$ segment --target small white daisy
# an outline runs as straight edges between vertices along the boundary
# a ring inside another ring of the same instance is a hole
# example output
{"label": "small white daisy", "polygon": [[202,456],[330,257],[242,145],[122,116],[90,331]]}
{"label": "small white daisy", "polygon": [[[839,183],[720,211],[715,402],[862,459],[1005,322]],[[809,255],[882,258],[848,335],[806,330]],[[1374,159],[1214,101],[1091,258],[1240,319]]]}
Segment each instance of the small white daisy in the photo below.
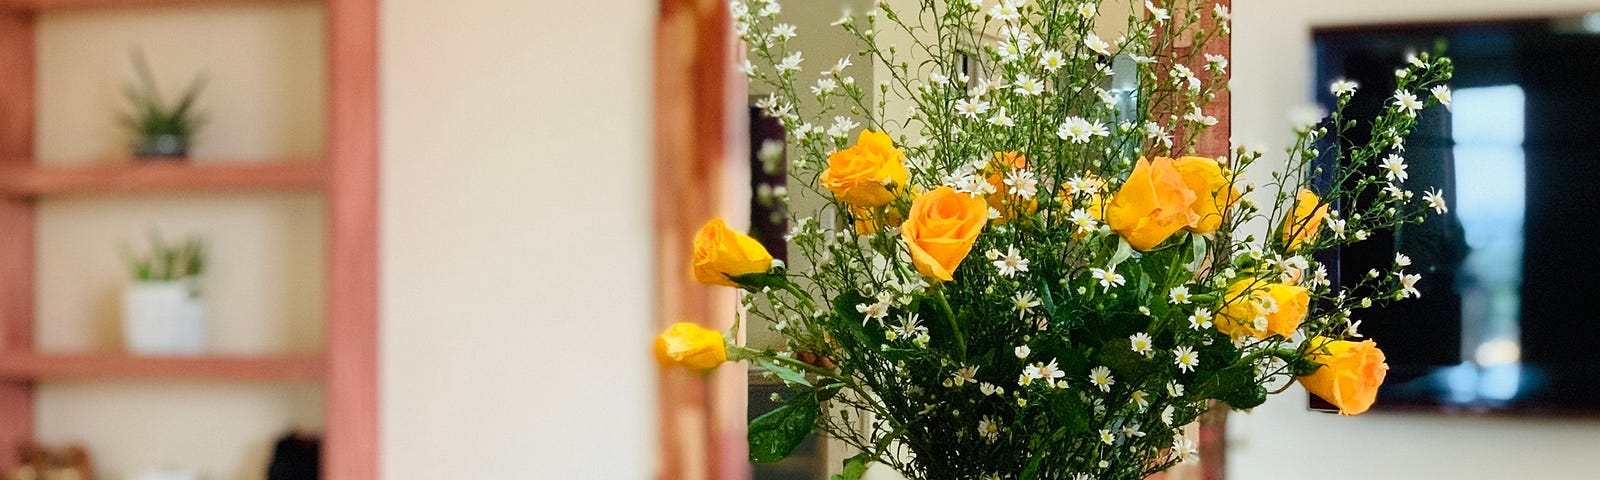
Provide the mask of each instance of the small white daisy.
{"label": "small white daisy", "polygon": [[1178,286],[1172,288],[1169,292],[1169,298],[1173,304],[1187,304],[1191,302],[1189,291],[1186,286]]}
{"label": "small white daisy", "polygon": [[1420,110],[1425,106],[1413,93],[1402,91],[1397,91],[1394,96],[1394,100],[1393,105],[1400,107],[1408,116],[1415,117]]}
{"label": "small white daisy", "polygon": [[1087,143],[1094,137],[1104,137],[1109,136],[1109,131],[1102,122],[1093,122],[1077,116],[1070,116],[1058,129],[1057,134],[1060,139],[1070,141],[1077,144]]}
{"label": "small white daisy", "polygon": [[994,443],[999,439],[1000,431],[998,423],[991,420],[989,416],[984,416],[979,422],[977,428],[979,435],[985,439],[989,443]]}
{"label": "small white daisy", "polygon": [[1434,210],[1438,214],[1446,213],[1448,210],[1445,199],[1442,194],[1442,191],[1435,189],[1426,192],[1424,199],[1428,206]]}
{"label": "small white daisy", "polygon": [[1015,93],[1026,96],[1037,96],[1044,93],[1044,86],[1043,82],[1026,74],[1019,74],[1016,79],[1011,84]]}
{"label": "small white daisy", "polygon": [[1062,52],[1058,50],[1047,50],[1040,55],[1039,65],[1049,72],[1054,72],[1065,66],[1065,61]]}
{"label": "small white daisy", "polygon": [[961,387],[968,383],[976,384],[976,374],[979,370],[979,366],[968,366],[952,373],[951,383],[956,387]]}
{"label": "small white daisy", "polygon": [[1115,382],[1110,370],[1104,366],[1100,366],[1091,370],[1089,377],[1091,384],[1097,387],[1103,392],[1110,392],[1111,388]]}
{"label": "small white daisy", "polygon": [[1026,345],[1022,345],[1015,348],[1013,353],[1020,359],[1026,359],[1031,353],[1031,348]]}
{"label": "small white daisy", "polygon": [[1000,107],[997,112],[988,119],[987,123],[996,126],[1009,128],[1015,125],[1015,121],[1008,116],[1005,107]]}
{"label": "small white daisy", "polygon": [[1200,359],[1198,353],[1188,346],[1180,346],[1173,351],[1175,358],[1175,362],[1181,372],[1192,372],[1199,365]]}
{"label": "small white daisy", "polygon": [[1331,92],[1337,96],[1343,97],[1352,95],[1357,91],[1359,84],[1353,81],[1345,79],[1334,81],[1330,88]]}
{"label": "small white daisy", "polygon": [[1016,169],[1007,173],[1003,183],[1009,187],[1009,193],[1026,199],[1035,197],[1037,193],[1038,182],[1034,175],[1031,171],[1024,169]]}
{"label": "small white daisy", "polygon": [[801,70],[801,64],[803,61],[803,57],[802,52],[796,52],[784,58],[775,68],[779,73],[790,72],[797,72]]}
{"label": "small white daisy", "polygon": [[1174,406],[1169,405],[1163,409],[1160,415],[1161,421],[1168,426],[1173,426],[1175,410]]}
{"label": "small white daisy", "polygon": [[1107,293],[1111,288],[1123,286],[1127,282],[1123,276],[1115,272],[1114,268],[1109,269],[1091,268],[1091,275],[1103,288]]}
{"label": "small white daisy", "polygon": [[1412,265],[1412,260],[1406,255],[1402,253],[1396,253],[1394,262],[1396,266],[1401,267],[1406,267]]}
{"label": "small white daisy", "polygon": [[1213,325],[1212,318],[1212,314],[1207,308],[1198,308],[1193,314],[1188,317],[1189,324],[1191,329],[1198,331],[1211,328]]}
{"label": "small white daisy", "polygon": [[1131,399],[1141,412],[1147,410],[1150,404],[1149,399],[1150,395],[1143,391],[1135,391],[1130,396]]}
{"label": "small white daisy", "polygon": [[1023,291],[1015,294],[1012,298],[1014,308],[1019,312],[1019,318],[1023,318],[1030,313],[1032,309],[1041,305],[1040,301],[1032,291]]}
{"label": "small white daisy", "polygon": [[958,113],[971,119],[976,119],[988,111],[990,106],[989,102],[977,99],[963,99],[956,101],[955,107]]}
{"label": "small white daisy", "polygon": [[1430,93],[1444,106],[1448,109],[1450,109],[1452,105],[1452,93],[1450,88],[1445,85],[1438,85],[1430,88]]}
{"label": "small white daisy", "polygon": [[1153,352],[1153,339],[1149,334],[1142,332],[1131,335],[1129,338],[1131,347],[1134,352],[1147,357]]}
{"label": "small white daisy", "polygon": [[1021,256],[1019,251],[1013,246],[1008,246],[1007,252],[1003,255],[998,256],[992,263],[996,268],[1001,276],[1014,276],[1019,273],[1028,271],[1029,261]]}
{"label": "small white daisy", "polygon": [[1111,44],[1103,40],[1096,34],[1091,32],[1086,35],[1084,41],[1085,46],[1091,50],[1101,55],[1111,55],[1110,49]]}
{"label": "small white daisy", "polygon": [[1420,298],[1420,292],[1415,286],[1418,281],[1422,278],[1420,274],[1412,274],[1408,275],[1401,272],[1396,272],[1402,288],[1402,296],[1412,298]]}
{"label": "small white daisy", "polygon": [[1100,441],[1107,445],[1111,445],[1115,443],[1116,437],[1114,433],[1110,430],[1106,429],[1099,430]]}
{"label": "small white daisy", "polygon": [[1387,178],[1399,182],[1404,182],[1408,179],[1407,166],[1404,159],[1398,155],[1394,154],[1390,154],[1383,159],[1380,164],[1386,171]]}

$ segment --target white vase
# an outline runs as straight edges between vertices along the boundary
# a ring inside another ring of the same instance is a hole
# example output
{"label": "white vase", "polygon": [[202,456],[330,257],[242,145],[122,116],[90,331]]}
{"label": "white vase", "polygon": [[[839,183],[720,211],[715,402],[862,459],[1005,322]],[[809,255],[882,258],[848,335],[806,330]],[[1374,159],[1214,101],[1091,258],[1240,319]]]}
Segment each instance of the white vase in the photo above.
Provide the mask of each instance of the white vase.
{"label": "white vase", "polygon": [[129,286],[125,293],[123,301],[123,324],[126,346],[131,353],[149,355],[196,355],[205,352],[207,342],[206,309],[203,303],[195,296],[192,282],[175,281],[171,282],[138,282]]}

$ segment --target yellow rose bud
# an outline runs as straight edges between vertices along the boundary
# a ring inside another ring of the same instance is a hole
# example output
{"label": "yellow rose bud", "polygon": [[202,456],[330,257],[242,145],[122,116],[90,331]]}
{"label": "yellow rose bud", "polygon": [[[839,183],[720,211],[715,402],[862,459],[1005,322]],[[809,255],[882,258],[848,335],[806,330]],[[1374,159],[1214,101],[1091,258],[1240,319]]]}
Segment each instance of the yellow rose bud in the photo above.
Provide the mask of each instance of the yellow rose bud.
{"label": "yellow rose bud", "polygon": [[960,193],[949,187],[941,187],[916,198],[913,202],[908,217],[902,226],[901,233],[909,248],[915,268],[924,276],[939,281],[951,281],[956,268],[969,253],[977,237],[987,222],[987,205],[983,199]]}
{"label": "yellow rose bud", "polygon": [[1320,205],[1321,201],[1320,197],[1308,189],[1302,188],[1297,194],[1295,206],[1286,220],[1283,230],[1284,237],[1289,246],[1289,250],[1298,250],[1303,243],[1314,241],[1317,236],[1328,210],[1328,205]]}
{"label": "yellow rose bud", "polygon": [[1203,234],[1217,231],[1225,219],[1228,209],[1239,200],[1239,194],[1227,181],[1220,166],[1215,159],[1200,157],[1185,157],[1173,161],[1173,165],[1179,172],[1187,186],[1196,193],[1196,199],[1191,206],[1198,219],[1185,228],[1191,232]]}
{"label": "yellow rose bud", "polygon": [[1112,230],[1127,240],[1135,250],[1148,251],[1161,243],[1178,231],[1196,222],[1200,218],[1191,208],[1198,196],[1187,185],[1169,158],[1157,158],[1153,161],[1140,159],[1131,175],[1105,208],[1107,221]]}
{"label": "yellow rose bud", "polygon": [[752,237],[733,231],[720,219],[714,219],[706,224],[695,237],[692,270],[695,279],[704,284],[740,287],[730,277],[767,272],[771,267],[773,258],[763,246]]}
{"label": "yellow rose bud", "polygon": [[857,232],[863,235],[870,235],[876,233],[885,227],[899,227],[903,221],[904,216],[898,209],[892,206],[883,208],[871,209],[851,206],[849,207]]}
{"label": "yellow rose bud", "polygon": [[832,192],[835,198],[852,206],[866,208],[877,208],[891,203],[900,189],[907,183],[908,172],[904,164],[905,153],[894,146],[891,138],[885,133],[866,130],[860,133],[856,146],[830,154],[828,167],[820,176],[820,184]]}
{"label": "yellow rose bud", "polygon": [[696,370],[708,370],[714,368],[727,360],[725,341],[721,333],[692,323],[675,323],[656,338],[656,352],[659,360],[663,363],[677,363]]}
{"label": "yellow rose bud", "polygon": [[[1219,331],[1235,338],[1245,337],[1266,338],[1277,335],[1287,338],[1293,335],[1307,315],[1309,306],[1309,291],[1303,287],[1281,284],[1266,284],[1253,279],[1244,279],[1230,286],[1225,296],[1226,304],[1218,313],[1216,325]],[[1265,319],[1264,325],[1257,325],[1257,319]]]}
{"label": "yellow rose bud", "polygon": [[1375,401],[1378,389],[1384,381],[1388,368],[1385,355],[1372,340],[1353,342],[1317,337],[1310,341],[1311,348],[1307,354],[1307,359],[1323,365],[1310,375],[1298,378],[1299,382],[1311,393],[1337,406],[1341,415],[1358,415],[1368,410]]}

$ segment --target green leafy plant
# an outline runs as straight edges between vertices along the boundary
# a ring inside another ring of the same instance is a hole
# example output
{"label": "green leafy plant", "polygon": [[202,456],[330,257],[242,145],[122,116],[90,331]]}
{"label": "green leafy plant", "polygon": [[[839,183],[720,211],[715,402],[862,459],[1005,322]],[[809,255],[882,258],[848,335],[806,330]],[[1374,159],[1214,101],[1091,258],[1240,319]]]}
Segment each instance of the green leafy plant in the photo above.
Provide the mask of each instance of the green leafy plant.
{"label": "green leafy plant", "polygon": [[207,248],[204,239],[198,236],[192,236],[180,243],[170,244],[156,231],[151,231],[150,236],[150,251],[144,255],[135,254],[130,247],[124,246],[124,257],[135,280],[142,282],[159,282],[178,281],[196,277],[204,273],[206,267],[205,258]]}
{"label": "green leafy plant", "polygon": [[[137,79],[124,86],[124,93],[133,107],[133,111],[120,114],[120,122],[136,136],[135,149],[139,156],[165,156],[176,152],[180,157],[193,135],[203,123],[203,117],[195,111],[195,104],[207,81],[206,75],[197,75],[187,86],[175,104],[165,102],[143,51],[135,50],[131,55]],[[164,142],[174,144],[163,147],[157,147]]]}

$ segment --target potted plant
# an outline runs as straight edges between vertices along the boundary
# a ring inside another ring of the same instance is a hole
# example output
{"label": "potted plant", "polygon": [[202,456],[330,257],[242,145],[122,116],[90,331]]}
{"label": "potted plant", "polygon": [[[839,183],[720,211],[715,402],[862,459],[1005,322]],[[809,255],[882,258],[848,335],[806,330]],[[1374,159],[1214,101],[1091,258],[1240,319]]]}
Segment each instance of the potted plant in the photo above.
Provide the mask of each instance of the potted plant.
{"label": "potted plant", "polygon": [[134,280],[125,291],[123,305],[123,322],[126,345],[134,353],[158,355],[200,354],[206,347],[205,305],[200,298],[199,277],[204,273],[206,248],[204,240],[194,236],[179,244],[169,244],[157,233],[151,233],[151,251],[142,257],[125,250],[125,255]]}
{"label": "potted plant", "polygon": [[133,112],[125,112],[120,115],[121,122],[134,135],[133,150],[135,158],[142,160],[165,159],[182,159],[186,157],[193,136],[203,122],[201,116],[194,111],[194,105],[206,82],[205,75],[198,75],[190,82],[176,104],[169,105],[163,99],[153,74],[142,52],[136,51],[131,55],[137,79],[125,86],[124,92],[133,107]]}

